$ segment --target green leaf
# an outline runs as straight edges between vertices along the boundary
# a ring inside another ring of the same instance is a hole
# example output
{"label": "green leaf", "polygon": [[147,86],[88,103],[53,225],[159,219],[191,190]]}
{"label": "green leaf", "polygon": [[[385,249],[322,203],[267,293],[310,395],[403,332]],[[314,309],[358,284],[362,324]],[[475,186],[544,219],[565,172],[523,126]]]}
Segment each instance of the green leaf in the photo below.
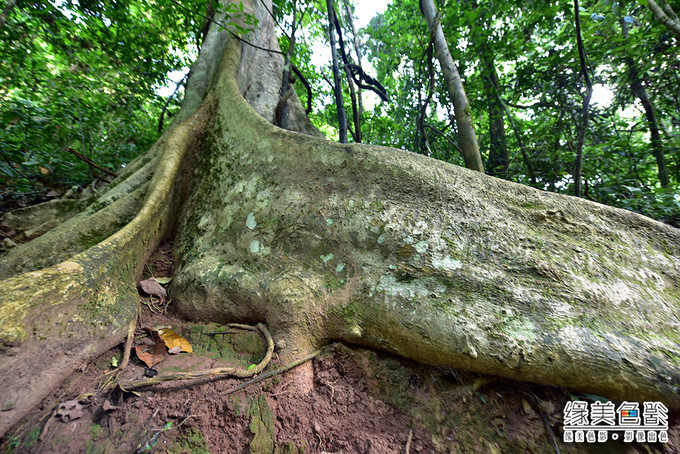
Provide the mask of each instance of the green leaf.
{"label": "green leaf", "polygon": [[171,282],[172,281],[172,277],[155,277],[154,280],[160,284],[165,285]]}

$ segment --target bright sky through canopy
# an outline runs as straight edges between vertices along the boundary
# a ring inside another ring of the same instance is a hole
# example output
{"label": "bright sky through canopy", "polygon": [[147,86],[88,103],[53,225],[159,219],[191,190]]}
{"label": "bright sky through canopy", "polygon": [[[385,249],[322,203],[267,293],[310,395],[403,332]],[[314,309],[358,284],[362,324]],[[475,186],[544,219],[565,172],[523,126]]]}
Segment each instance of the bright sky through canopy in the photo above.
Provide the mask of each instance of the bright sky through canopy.
{"label": "bright sky through canopy", "polygon": [[364,28],[376,14],[384,12],[388,5],[392,3],[392,0],[373,0],[367,1],[357,0],[355,13],[357,20],[355,24],[357,28]]}

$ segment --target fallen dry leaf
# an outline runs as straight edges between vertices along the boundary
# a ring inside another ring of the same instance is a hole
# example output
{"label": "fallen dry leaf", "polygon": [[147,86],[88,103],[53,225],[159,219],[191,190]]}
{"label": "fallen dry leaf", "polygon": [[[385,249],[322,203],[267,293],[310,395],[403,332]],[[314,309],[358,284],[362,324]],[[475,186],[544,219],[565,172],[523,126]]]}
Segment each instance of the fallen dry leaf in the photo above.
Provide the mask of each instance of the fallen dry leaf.
{"label": "fallen dry leaf", "polygon": [[190,343],[184,338],[176,333],[170,328],[159,328],[159,333],[162,338],[169,349],[170,348],[181,347],[181,351],[192,353],[192,347]]}
{"label": "fallen dry leaf", "polygon": [[163,303],[167,297],[167,293],[164,287],[152,278],[138,282],[140,286],[144,292],[150,295],[158,297]]}
{"label": "fallen dry leaf", "polygon": [[81,418],[83,415],[82,405],[76,400],[68,400],[70,401],[62,402],[59,406],[56,415],[60,418],[62,422],[69,422],[73,420]]}
{"label": "fallen dry leaf", "polygon": [[122,408],[118,405],[115,405],[112,403],[107,399],[108,400],[105,400],[102,406],[103,410],[106,411],[110,411]]}
{"label": "fallen dry leaf", "polygon": [[149,330],[155,343],[152,345],[139,345],[135,346],[135,351],[139,359],[145,363],[150,368],[162,361],[166,355],[166,345],[164,341],[157,330]]}

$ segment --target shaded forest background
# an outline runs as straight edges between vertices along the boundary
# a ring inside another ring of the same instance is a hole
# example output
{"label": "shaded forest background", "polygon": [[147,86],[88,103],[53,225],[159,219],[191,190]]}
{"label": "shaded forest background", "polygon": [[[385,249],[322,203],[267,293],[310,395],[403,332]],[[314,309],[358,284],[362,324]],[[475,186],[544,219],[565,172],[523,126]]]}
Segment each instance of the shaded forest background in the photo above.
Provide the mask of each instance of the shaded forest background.
{"label": "shaded forest background", "polygon": [[[439,18],[468,95],[486,173],[549,191],[574,194],[579,135],[584,134],[580,196],[591,200],[631,210],[680,226],[680,82],[677,35],[657,19],[645,1],[502,1],[450,0],[438,2]],[[0,14],[0,211],[4,211],[55,197],[91,191],[152,144],[179,108],[186,71],[197,54],[215,8],[211,0],[116,0],[46,1],[4,0]],[[337,105],[330,62],[319,62],[320,47],[328,46],[328,17],[326,1],[275,1],[273,10],[281,47],[307,82],[308,88],[298,79],[293,85],[305,106],[309,100],[311,121],[333,141],[338,138],[338,106],[348,111],[349,141],[395,146],[463,166],[451,102],[434,56],[428,27],[415,0],[396,0],[362,30],[355,29],[351,0],[336,0],[335,6],[347,61],[341,60],[343,102]],[[386,89],[387,101],[351,82],[351,64],[362,61],[364,69]],[[584,77],[577,47],[574,8],[579,14],[588,77]],[[221,24],[247,40],[249,30],[229,22]],[[661,1],[667,12],[679,11],[680,4]],[[171,86],[172,96],[160,96],[159,88]],[[591,84],[597,96],[585,104]],[[236,6],[230,13],[235,20],[241,14]]]}

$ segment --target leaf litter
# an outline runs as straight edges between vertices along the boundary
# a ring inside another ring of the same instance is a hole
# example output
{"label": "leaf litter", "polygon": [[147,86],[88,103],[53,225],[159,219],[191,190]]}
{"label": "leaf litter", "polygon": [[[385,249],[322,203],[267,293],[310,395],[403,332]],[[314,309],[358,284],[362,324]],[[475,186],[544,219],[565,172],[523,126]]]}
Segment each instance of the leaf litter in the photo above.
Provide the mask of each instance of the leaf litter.
{"label": "leaf litter", "polygon": [[144,344],[135,346],[135,351],[138,358],[150,368],[159,363],[167,356],[167,346],[157,330],[151,329],[149,331],[152,337],[154,344]]}

